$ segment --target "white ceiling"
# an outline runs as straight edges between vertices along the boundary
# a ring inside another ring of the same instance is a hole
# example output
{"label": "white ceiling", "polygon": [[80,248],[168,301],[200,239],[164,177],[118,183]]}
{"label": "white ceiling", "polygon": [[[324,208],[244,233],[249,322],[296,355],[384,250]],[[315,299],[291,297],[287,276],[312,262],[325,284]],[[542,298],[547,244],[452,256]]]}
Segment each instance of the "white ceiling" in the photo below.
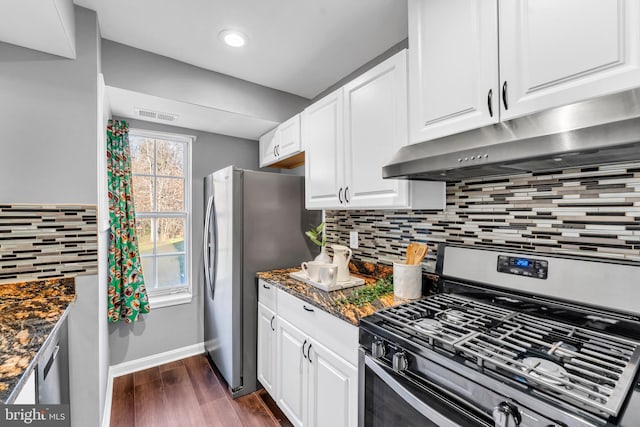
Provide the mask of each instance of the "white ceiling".
{"label": "white ceiling", "polygon": [[74,10],[72,0],[1,0],[0,5],[0,41],[9,43],[73,59],[76,57]]}
{"label": "white ceiling", "polygon": [[[403,0],[187,0],[180,1],[157,0],[75,0],[76,4],[95,10],[98,16],[102,37],[110,40],[169,57],[184,62],[308,98],[312,98],[348,74],[407,37],[407,2]],[[245,48],[235,49],[222,44],[217,36],[222,29],[237,29],[248,35],[249,41]]]}
{"label": "white ceiling", "polygon": [[[112,115],[117,117],[130,118],[203,131],[242,138],[256,140],[262,135],[279,124],[271,121],[207,107],[178,101],[107,86],[106,93]],[[146,109],[157,112],[176,114],[177,118],[173,122],[157,119],[152,119],[138,116],[134,111],[139,108]]]}

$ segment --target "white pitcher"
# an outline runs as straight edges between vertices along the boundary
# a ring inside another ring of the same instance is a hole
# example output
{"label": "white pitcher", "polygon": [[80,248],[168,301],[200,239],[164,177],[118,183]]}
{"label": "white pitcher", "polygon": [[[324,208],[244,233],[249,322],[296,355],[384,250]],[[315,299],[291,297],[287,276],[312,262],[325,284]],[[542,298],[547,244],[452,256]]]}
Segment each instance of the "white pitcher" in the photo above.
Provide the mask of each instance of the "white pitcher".
{"label": "white pitcher", "polygon": [[337,266],[337,281],[342,282],[350,280],[350,274],[348,266],[352,256],[352,252],[350,248],[342,245],[331,245],[334,254],[332,263]]}

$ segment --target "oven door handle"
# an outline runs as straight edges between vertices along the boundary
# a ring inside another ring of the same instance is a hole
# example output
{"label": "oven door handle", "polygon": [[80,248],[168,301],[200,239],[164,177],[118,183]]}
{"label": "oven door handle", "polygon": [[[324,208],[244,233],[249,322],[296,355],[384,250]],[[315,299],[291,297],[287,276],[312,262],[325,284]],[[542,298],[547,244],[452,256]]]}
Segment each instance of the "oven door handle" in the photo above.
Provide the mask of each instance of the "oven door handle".
{"label": "oven door handle", "polygon": [[369,368],[400,397],[418,412],[441,427],[462,427],[461,425],[453,422],[423,402],[415,396],[401,384],[396,381],[380,364],[370,357],[365,355],[364,359],[365,365]]}

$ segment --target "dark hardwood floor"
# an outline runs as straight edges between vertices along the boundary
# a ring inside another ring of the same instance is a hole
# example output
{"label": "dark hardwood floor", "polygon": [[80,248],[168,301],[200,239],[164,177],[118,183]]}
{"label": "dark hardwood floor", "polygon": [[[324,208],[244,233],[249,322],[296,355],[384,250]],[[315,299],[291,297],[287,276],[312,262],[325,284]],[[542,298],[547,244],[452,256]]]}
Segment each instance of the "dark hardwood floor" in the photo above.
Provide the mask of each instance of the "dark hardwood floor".
{"label": "dark hardwood floor", "polygon": [[205,355],[198,355],[178,361],[126,375],[114,379],[111,415],[111,427],[189,427],[212,426],[216,427],[239,426],[251,427],[292,426],[268,394],[263,390],[232,400],[227,390],[224,380],[217,371],[211,367]]}

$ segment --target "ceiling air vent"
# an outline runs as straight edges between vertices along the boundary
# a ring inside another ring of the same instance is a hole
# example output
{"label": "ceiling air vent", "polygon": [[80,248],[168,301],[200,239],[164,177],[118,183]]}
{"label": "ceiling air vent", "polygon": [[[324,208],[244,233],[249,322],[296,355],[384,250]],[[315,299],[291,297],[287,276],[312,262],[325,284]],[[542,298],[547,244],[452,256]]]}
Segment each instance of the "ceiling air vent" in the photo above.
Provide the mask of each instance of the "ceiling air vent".
{"label": "ceiling air vent", "polygon": [[155,111],[139,108],[135,108],[134,110],[137,116],[142,118],[158,120],[165,121],[169,121],[171,122],[177,120],[178,116],[177,114],[168,113]]}

